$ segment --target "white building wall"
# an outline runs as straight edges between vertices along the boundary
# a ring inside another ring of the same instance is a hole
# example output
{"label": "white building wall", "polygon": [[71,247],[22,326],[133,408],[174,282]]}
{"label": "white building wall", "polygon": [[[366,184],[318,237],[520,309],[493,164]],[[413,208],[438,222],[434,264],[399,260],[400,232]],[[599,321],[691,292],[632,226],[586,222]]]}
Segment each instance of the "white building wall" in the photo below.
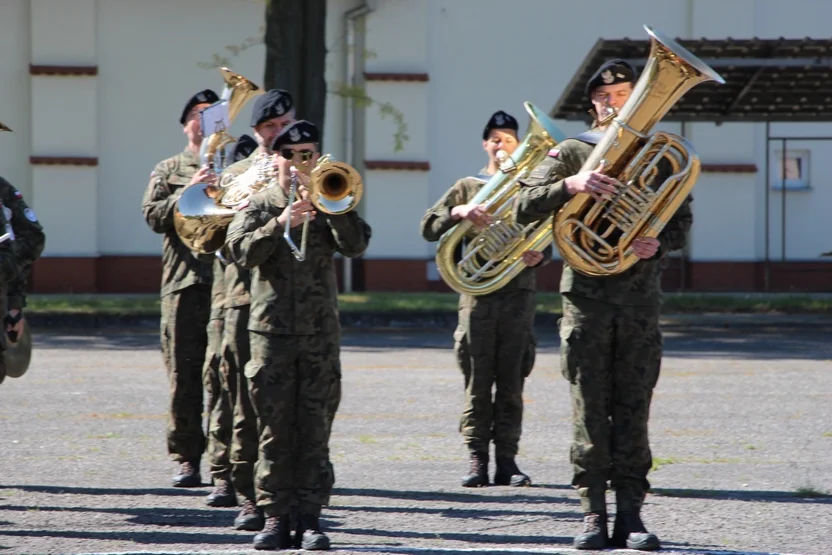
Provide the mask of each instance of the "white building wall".
{"label": "white building wall", "polygon": [[[519,117],[522,136],[528,121],[521,104],[529,100],[547,111],[555,102],[598,37],[644,39],[643,23],[676,37],[824,37],[832,14],[832,3],[816,0],[733,0],[715,3],[711,0],[652,0],[569,2],[562,0],[524,0],[511,7],[492,0],[374,0],[364,26],[365,51],[353,71],[361,72],[426,73],[428,82],[367,81],[366,92],[376,103],[365,110],[361,121],[349,120],[349,101],[335,94],[328,95],[325,149],[341,159],[430,162],[430,171],[364,170],[366,193],[360,210],[375,228],[368,258],[432,258],[435,246],[424,243],[417,230],[422,213],[458,178],[477,171],[485,162],[479,134],[489,114],[500,108]],[[0,135],[2,175],[18,187],[41,217],[49,237],[45,256],[159,255],[161,238],[148,229],[141,216],[140,202],[153,165],[185,147],[177,117],[185,99],[203,86],[222,91],[219,72],[198,65],[261,31],[264,5],[258,0],[3,0],[0,21],[0,78],[5,85],[0,119],[16,132]],[[704,174],[694,190],[695,221],[689,249],[694,261],[758,260],[766,256],[766,180],[764,124],[691,124],[685,127],[704,163],[757,164],[758,174]],[[828,248],[831,223],[826,207],[832,204],[829,163],[832,142],[790,142],[790,148],[810,151],[810,189],[785,193],[786,260],[811,260]],[[349,80],[351,46],[345,43],[344,12],[363,3],[359,0],[329,0],[327,78],[331,87]],[[783,194],[768,190],[769,254],[776,261],[782,254]],[[233,69],[262,84],[265,52],[260,44],[230,59]],[[98,66],[97,77],[29,76],[29,64]],[[97,156],[98,167],[30,166],[31,156]],[[831,124],[771,124],[772,135],[832,135]],[[400,152],[394,148],[395,125],[378,110],[385,101],[403,113],[409,138]],[[235,136],[248,131],[249,104],[230,130]],[[583,130],[579,122],[558,122],[565,134]],[[364,126],[360,145],[350,140]],[[658,126],[679,133],[678,123]]]}
{"label": "white building wall", "polygon": [[[263,22],[264,7],[262,2],[251,0],[146,0],[139,1],[107,0],[97,3],[99,90],[98,132],[99,136],[99,249],[102,254],[156,255],[161,253],[161,236],[152,232],[142,218],[141,203],[153,167],[160,161],[182,151],[187,144],[179,119],[184,104],[193,93],[209,87],[221,95],[224,83],[218,70],[200,67],[200,63],[211,61],[213,54],[228,55],[225,46],[243,43],[249,37],[257,35]],[[242,52],[239,56],[228,56],[232,69],[262,86],[266,48],[261,44]],[[229,130],[232,135],[250,134],[249,120],[253,102],[248,102]]]}

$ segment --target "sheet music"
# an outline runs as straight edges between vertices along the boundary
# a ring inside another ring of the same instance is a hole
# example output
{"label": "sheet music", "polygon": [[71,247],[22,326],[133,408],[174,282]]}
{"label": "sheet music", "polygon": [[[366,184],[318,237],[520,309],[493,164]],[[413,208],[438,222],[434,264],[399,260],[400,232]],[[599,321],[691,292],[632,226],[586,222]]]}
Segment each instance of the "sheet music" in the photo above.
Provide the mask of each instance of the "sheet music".
{"label": "sheet music", "polygon": [[204,109],[200,114],[203,137],[207,137],[216,132],[228,129],[230,124],[227,101],[222,100]]}

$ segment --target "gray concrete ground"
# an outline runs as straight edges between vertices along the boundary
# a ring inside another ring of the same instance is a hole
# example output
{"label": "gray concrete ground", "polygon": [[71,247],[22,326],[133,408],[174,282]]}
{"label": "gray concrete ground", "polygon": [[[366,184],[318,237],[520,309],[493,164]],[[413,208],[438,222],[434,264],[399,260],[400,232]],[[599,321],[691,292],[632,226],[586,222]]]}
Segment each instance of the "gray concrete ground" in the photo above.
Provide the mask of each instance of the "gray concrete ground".
{"label": "gray concrete ground", "polygon": [[[525,423],[519,464],[534,480],[533,488],[494,487],[472,490],[459,487],[467,459],[457,431],[462,393],[448,331],[416,332],[344,333],[344,398],[333,431],[332,453],[337,475],[336,495],[323,516],[335,549],[353,553],[573,553],[570,540],[579,528],[580,508],[569,484],[568,446],[570,409],[566,385],[559,372],[557,340],[550,330],[541,330],[538,363],[527,383]],[[650,476],[654,489],[643,512],[647,525],[662,538],[666,553],[784,553],[820,555],[832,553],[832,497],[821,495],[832,488],[832,347],[829,326],[704,326],[686,322],[666,327],[665,359],[650,421],[657,469]],[[0,440],[4,468],[0,478],[0,554],[37,553],[251,553],[251,534],[230,528],[236,509],[211,509],[204,504],[209,487],[185,490],[168,487],[176,465],[166,460],[164,434],[167,396],[157,337],[152,331],[84,331],[38,333],[32,368],[22,379],[7,379],[0,387]]]}

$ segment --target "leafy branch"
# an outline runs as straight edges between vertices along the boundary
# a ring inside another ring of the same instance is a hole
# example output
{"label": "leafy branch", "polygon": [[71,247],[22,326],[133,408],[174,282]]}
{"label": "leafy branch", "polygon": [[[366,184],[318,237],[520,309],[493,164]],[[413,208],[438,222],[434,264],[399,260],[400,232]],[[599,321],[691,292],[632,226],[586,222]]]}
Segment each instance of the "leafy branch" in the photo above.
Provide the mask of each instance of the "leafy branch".
{"label": "leafy branch", "polygon": [[[382,119],[392,119],[396,130],[393,137],[394,143],[394,151],[398,152],[404,150],[404,145],[410,138],[407,132],[408,128],[403,112],[389,102],[379,102],[367,95],[365,88],[347,85],[343,83],[334,83],[328,94],[332,94],[353,100],[359,106],[365,108],[376,105]],[[214,53],[209,61],[197,62],[198,67],[208,70],[232,66],[231,58],[236,57],[250,48],[264,44],[266,25],[262,24],[259,29],[259,34],[247,38],[239,44],[225,46],[226,55]],[[377,57],[377,52],[366,48],[363,54],[365,60]],[[337,51],[336,48],[329,51]]]}

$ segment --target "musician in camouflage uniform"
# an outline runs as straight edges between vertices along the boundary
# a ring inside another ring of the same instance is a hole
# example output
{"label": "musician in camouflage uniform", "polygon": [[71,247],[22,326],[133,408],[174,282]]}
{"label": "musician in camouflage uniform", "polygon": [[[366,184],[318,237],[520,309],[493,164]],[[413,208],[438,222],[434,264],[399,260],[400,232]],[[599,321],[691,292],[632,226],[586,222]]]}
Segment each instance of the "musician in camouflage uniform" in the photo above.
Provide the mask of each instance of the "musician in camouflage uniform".
{"label": "musician in camouflage uniform", "polygon": [[199,112],[220,99],[213,91],[206,89],[189,98],[179,119],[188,142],[184,151],[157,164],[152,173],[144,197],[142,207],[144,218],[153,231],[163,235],[163,271],[161,285],[161,346],[171,392],[167,436],[167,448],[172,459],[180,463],[179,472],[173,479],[173,487],[197,487],[201,485],[200,462],[206,446],[206,439],[202,424],[203,400],[202,372],[207,346],[207,329],[211,307],[211,290],[214,256],[194,253],[180,240],[175,230],[173,219],[179,197],[185,189],[193,184],[213,181],[213,173],[206,167],[200,167],[199,151],[203,140]]}
{"label": "musician in camouflage uniform", "polygon": [[[207,450],[215,489],[207,498],[208,506],[231,507],[237,505],[232,476],[232,462],[230,458],[234,421],[234,413],[237,391],[237,367],[234,360],[229,360],[224,343],[224,325],[228,310],[226,273],[234,280],[236,275],[236,266],[230,263],[222,253],[218,251],[214,264],[211,313],[208,329],[208,346],[203,379],[207,391],[212,392],[209,408],[209,426]],[[224,183],[230,180],[229,170],[237,163],[246,160],[257,147],[257,143],[247,135],[242,135],[234,146],[229,164],[222,172],[220,179]]]}
{"label": "musician in camouflage uniform", "polygon": [[[489,485],[488,469],[490,444],[494,443],[496,466],[494,485],[529,486],[531,479],[518,469],[515,461],[522,429],[523,401],[523,386],[533,367],[536,347],[534,329],[536,280],[534,268],[547,263],[551,258],[552,248],[548,247],[542,252],[528,251],[523,254],[523,261],[528,267],[499,291],[482,296],[460,295],[458,325],[454,335],[457,360],[464,378],[465,404],[460,426],[470,457],[470,470],[461,482],[464,487],[480,487]],[[518,124],[514,117],[500,110],[491,116],[483,131],[483,147],[488,156],[488,165],[475,177],[466,177],[458,180],[424,216],[421,222],[421,232],[424,239],[434,242],[461,220],[468,219],[479,227],[489,225],[490,216],[483,206],[470,202],[499,167],[497,153],[501,150],[510,155],[518,146]]]}
{"label": "musician in camouflage uniform", "polygon": [[[234,262],[226,249],[220,249],[225,262],[225,329],[222,344],[222,350],[225,364],[223,390],[224,402],[232,408],[228,449],[231,483],[242,509],[233,522],[237,530],[259,531],[264,527],[263,511],[257,507],[254,484],[254,467],[257,460],[258,435],[256,414],[251,402],[248,380],[242,371],[250,357],[248,324],[250,311],[250,270]],[[262,167],[262,175],[265,179],[275,171],[271,147],[276,136],[288,125],[295,121],[293,98],[286,90],[273,89],[257,97],[254,103],[250,124],[254,138],[244,135],[236,146],[239,152],[245,151],[247,156],[226,168],[221,177],[222,186],[227,187],[236,179],[250,170],[255,171]]]}
{"label": "musician in camouflage uniform", "polygon": [[[659,538],[647,531],[639,515],[649,486],[647,475],[653,463],[648,436],[648,420],[652,394],[659,376],[663,341],[659,326],[661,261],[667,253],[684,247],[692,221],[689,197],[657,238],[643,238],[633,241],[634,253],[642,260],[624,273],[603,277],[586,277],[564,264],[560,288],[563,299],[563,316],[560,323],[562,373],[569,382],[573,403],[574,439],[569,456],[574,467],[573,485],[577,488],[585,515],[583,532],[574,538],[577,549],[601,549],[608,545],[644,550],[659,549]],[[600,67],[587,84],[587,94],[598,116],[591,132],[562,142],[539,167],[532,171],[527,187],[518,199],[516,214],[522,224],[550,216],[578,193],[589,194],[597,199],[613,195],[622,184],[603,174],[603,166],[581,170],[605,129],[597,124],[609,107],[620,110],[631,94],[636,76],[632,66],[620,60],[613,60]],[[606,495],[607,481],[616,492],[616,516],[612,537],[608,537]],[[669,165],[662,163],[656,185],[669,176]]]}
{"label": "musician in camouflage uniform", "polygon": [[[284,549],[291,546],[290,514],[294,505],[298,506],[299,530],[303,549],[329,549],[329,539],[321,530],[319,519],[322,506],[329,504],[335,473],[328,456],[330,431],[341,391],[340,336],[336,277],[333,258],[337,251],[352,258],[365,252],[371,235],[370,227],[353,211],[338,216],[317,215],[309,199],[289,200],[291,166],[313,167],[318,157],[319,129],[309,122],[299,121],[284,129],[272,147],[278,154],[279,184],[251,197],[250,204],[235,217],[228,231],[227,247],[235,261],[252,270],[250,332],[251,359],[245,369],[258,418],[259,449],[255,472],[257,503],[267,517],[263,532],[254,538],[255,549]],[[300,247],[305,214],[310,215],[305,261],[298,261],[282,235],[291,216],[290,238]],[[297,177],[300,187],[309,182],[301,173]]]}
{"label": "musician in camouflage uniform", "polygon": [[5,179],[0,176],[0,205],[2,212],[0,219],[0,228],[6,237],[0,244],[0,277],[4,291],[2,298],[5,306],[0,306],[0,313],[5,314],[4,321],[5,333],[0,334],[0,384],[4,381],[6,374],[5,358],[2,353],[9,347],[9,341],[17,341],[23,331],[23,310],[26,305],[26,289],[32,265],[41,255],[45,246],[45,233],[36,215],[23,199],[23,195]]}

